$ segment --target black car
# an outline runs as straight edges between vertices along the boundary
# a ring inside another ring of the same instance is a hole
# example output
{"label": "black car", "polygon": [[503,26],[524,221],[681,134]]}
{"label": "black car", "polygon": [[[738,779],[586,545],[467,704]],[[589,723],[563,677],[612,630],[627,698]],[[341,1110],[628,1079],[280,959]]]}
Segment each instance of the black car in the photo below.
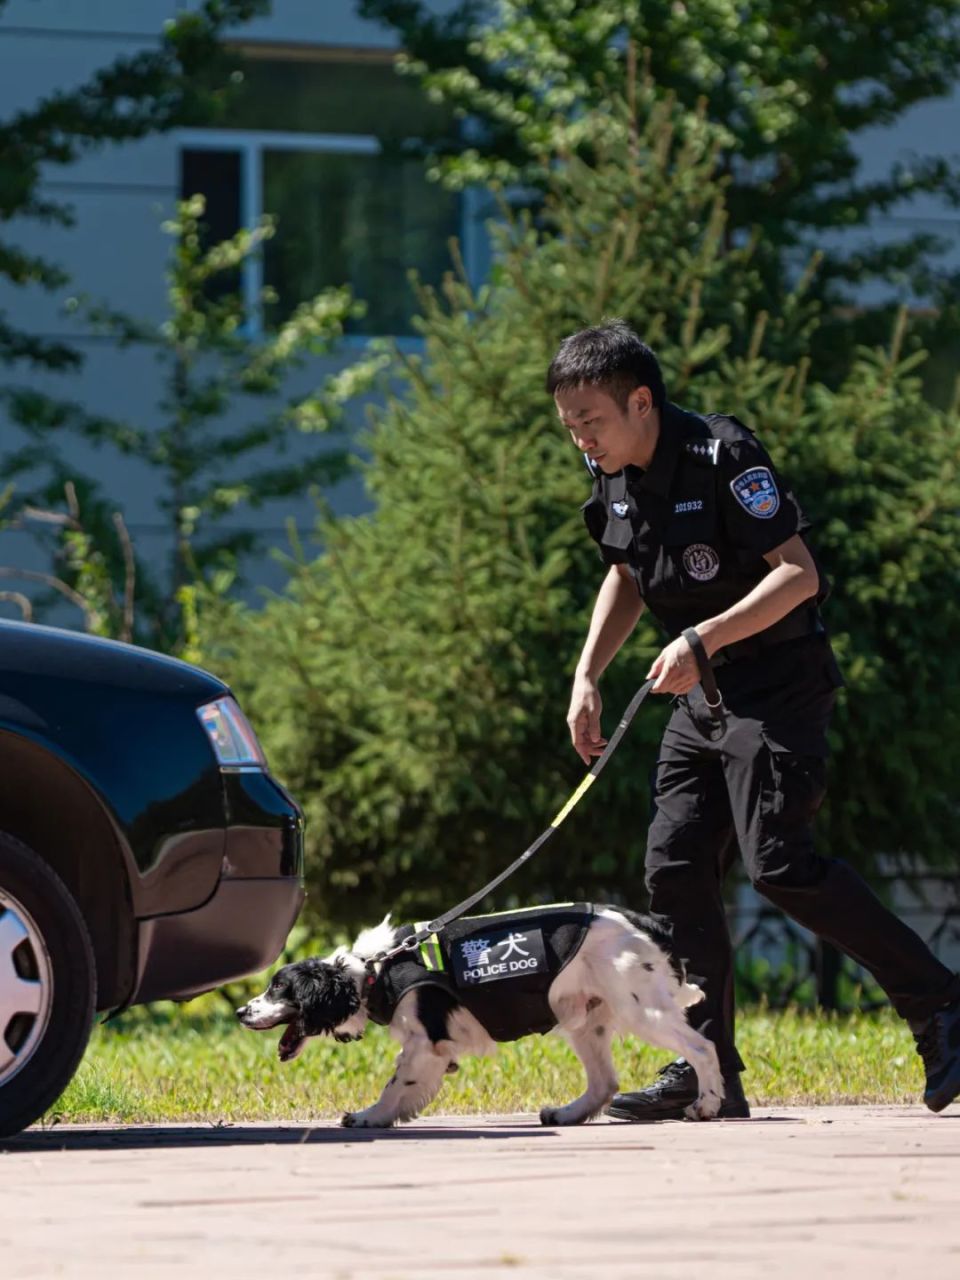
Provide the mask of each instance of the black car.
{"label": "black car", "polygon": [[47,627],[0,621],[0,1137],[15,1133],[41,1115],[69,1082],[86,1047],[95,1011],[110,1011],[161,998],[187,998],[275,962],[303,901],[303,816],[296,803],[270,774],[257,739],[225,684],[193,666],[140,648]]}

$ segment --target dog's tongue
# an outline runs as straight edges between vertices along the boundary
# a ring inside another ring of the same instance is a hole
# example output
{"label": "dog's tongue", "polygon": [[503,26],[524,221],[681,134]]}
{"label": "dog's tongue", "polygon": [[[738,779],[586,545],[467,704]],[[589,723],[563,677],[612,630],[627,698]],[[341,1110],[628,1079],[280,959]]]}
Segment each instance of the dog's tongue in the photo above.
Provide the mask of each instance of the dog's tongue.
{"label": "dog's tongue", "polygon": [[287,1060],[294,1056],[299,1048],[304,1038],[298,1021],[288,1023],[278,1044],[278,1054],[281,1061]]}

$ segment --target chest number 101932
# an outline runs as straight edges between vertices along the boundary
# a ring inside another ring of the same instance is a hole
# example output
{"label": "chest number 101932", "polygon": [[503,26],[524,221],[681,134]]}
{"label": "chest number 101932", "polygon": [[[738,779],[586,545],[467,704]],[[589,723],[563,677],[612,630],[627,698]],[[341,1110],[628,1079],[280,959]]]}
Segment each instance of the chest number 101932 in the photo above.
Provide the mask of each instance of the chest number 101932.
{"label": "chest number 101932", "polygon": [[699,499],[692,500],[680,501],[675,504],[674,513],[683,513],[703,510],[703,500]]}

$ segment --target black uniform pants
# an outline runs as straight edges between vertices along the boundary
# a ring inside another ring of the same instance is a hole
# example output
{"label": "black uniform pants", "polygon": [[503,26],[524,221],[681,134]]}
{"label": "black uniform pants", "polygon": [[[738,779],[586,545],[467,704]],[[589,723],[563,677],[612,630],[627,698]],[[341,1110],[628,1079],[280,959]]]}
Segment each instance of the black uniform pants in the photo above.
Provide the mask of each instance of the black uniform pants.
{"label": "black uniform pants", "polygon": [[672,933],[675,953],[686,961],[689,978],[704,989],[705,1001],[688,1009],[690,1022],[715,1042],[724,1068],[743,1069],[734,1041],[733,961],[721,890],[722,877],[739,848],[754,889],[791,917],[853,958],[874,976],[901,1015],[916,1024],[960,993],[960,979],[937,960],[919,937],[881,903],[858,873],[841,861],[818,856],[814,848],[813,821],[825,793],[826,732],[840,679],[826,640],[809,637],[715,671],[727,711],[722,734],[717,735],[699,687],[678,701],[664,734],[654,782],[654,812],[648,836],[645,871],[651,911]]}

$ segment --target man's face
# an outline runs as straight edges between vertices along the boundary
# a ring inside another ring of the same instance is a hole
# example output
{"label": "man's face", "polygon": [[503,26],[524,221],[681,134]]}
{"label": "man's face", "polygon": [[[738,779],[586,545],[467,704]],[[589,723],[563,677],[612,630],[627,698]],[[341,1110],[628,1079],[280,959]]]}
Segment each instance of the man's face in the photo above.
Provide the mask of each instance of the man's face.
{"label": "man's face", "polygon": [[631,391],[626,412],[607,391],[591,384],[560,391],[554,396],[558,413],[576,448],[587,455],[607,474],[615,473],[631,463],[638,464],[645,462],[646,424],[652,408],[652,398],[647,387],[639,387]]}

